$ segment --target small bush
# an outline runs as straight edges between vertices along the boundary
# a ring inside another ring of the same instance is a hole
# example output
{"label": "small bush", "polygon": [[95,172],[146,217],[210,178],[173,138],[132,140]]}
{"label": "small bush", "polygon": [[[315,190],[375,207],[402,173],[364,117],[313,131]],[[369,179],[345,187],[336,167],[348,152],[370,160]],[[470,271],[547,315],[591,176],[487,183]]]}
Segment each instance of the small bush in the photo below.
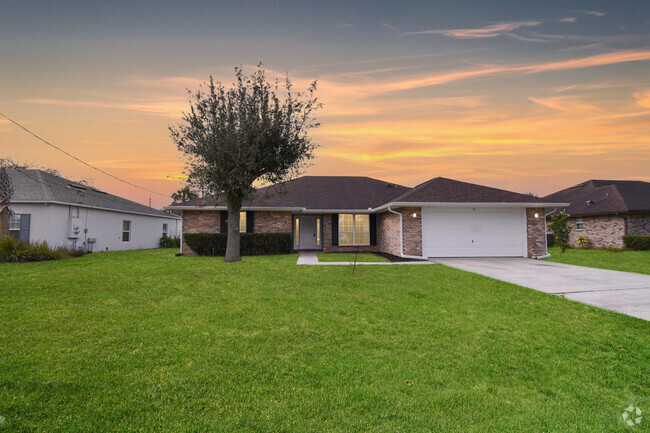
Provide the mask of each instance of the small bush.
{"label": "small bush", "polygon": [[585,236],[581,236],[576,239],[576,244],[583,248],[587,246],[589,242],[588,238],[584,237]]}
{"label": "small bush", "polygon": [[623,241],[626,248],[632,250],[650,250],[650,235],[623,235]]}
{"label": "small bush", "polygon": [[[292,238],[291,233],[242,233],[240,240],[240,252],[242,256],[253,255],[261,255],[288,254],[292,252]],[[184,241],[188,247],[198,255],[215,256],[224,256],[226,251],[227,234],[223,233],[189,233],[184,235]]]}
{"label": "small bush", "polygon": [[85,251],[78,249],[69,249],[66,247],[51,247],[47,242],[43,242],[31,244],[28,242],[19,240],[11,236],[0,239],[0,262],[27,262],[34,261],[57,260],[73,257],[78,257],[85,254]]}
{"label": "small bush", "polygon": [[180,248],[180,238],[178,237],[173,238],[164,236],[162,236],[159,243],[160,248]]}

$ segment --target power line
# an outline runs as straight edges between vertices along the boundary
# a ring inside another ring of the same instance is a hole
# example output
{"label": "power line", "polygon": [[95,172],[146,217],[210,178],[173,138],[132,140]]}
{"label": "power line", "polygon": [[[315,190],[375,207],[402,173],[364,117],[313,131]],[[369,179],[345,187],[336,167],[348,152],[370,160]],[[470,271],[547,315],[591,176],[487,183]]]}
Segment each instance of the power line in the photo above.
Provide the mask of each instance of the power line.
{"label": "power line", "polygon": [[159,195],[170,198],[172,197],[168,194],[165,194],[142,187],[133,183],[120,178],[92,165],[73,155],[53,144],[42,138],[25,127],[7,116],[0,111],[0,115],[29,134],[51,147],[63,153],[73,159],[99,172],[119,181],[142,190]]}

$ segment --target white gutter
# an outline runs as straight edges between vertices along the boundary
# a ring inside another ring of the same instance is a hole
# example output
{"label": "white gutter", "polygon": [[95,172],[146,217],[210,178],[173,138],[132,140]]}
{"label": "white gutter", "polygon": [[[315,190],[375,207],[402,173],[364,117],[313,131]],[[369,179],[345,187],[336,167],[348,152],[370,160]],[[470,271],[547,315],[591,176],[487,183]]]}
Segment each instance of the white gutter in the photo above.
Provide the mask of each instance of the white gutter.
{"label": "white gutter", "polygon": [[[178,216],[173,214],[168,214],[162,215],[153,213],[149,213],[125,210],[95,206],[77,203],[67,202],[54,201],[32,200],[11,200],[10,204],[49,204],[69,206],[74,206],[82,208],[100,210],[123,213],[148,216],[161,218],[182,219]],[[163,211],[157,211],[163,213]]]}
{"label": "white gutter", "polygon": [[405,258],[419,259],[423,259],[425,257],[421,256],[405,255],[403,249],[403,216],[401,212],[397,212],[391,209],[388,205],[387,208],[388,212],[399,215],[400,219],[400,257]]}
{"label": "white gutter", "polygon": [[551,257],[551,255],[548,251],[548,247],[547,238],[548,240],[547,233],[547,224],[546,219],[547,221],[547,216],[550,215],[555,212],[557,208],[554,208],[553,210],[545,214],[544,215],[544,226],[545,246],[545,255],[533,257],[536,259],[545,259]]}
{"label": "white gutter", "polygon": [[492,208],[496,207],[503,208],[534,208],[567,207],[569,203],[539,203],[523,202],[519,203],[509,202],[391,202],[370,210],[372,212],[376,212],[387,209],[391,207],[421,207],[419,208],[430,207],[477,208]]}

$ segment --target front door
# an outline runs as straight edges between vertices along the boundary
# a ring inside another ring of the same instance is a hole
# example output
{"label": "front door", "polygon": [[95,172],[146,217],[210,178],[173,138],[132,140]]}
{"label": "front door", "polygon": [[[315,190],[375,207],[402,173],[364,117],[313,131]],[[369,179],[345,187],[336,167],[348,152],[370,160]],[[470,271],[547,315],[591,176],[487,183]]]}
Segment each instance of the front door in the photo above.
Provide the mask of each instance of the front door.
{"label": "front door", "polygon": [[298,248],[296,249],[306,250],[321,249],[320,237],[321,216],[305,215],[295,216],[294,245]]}

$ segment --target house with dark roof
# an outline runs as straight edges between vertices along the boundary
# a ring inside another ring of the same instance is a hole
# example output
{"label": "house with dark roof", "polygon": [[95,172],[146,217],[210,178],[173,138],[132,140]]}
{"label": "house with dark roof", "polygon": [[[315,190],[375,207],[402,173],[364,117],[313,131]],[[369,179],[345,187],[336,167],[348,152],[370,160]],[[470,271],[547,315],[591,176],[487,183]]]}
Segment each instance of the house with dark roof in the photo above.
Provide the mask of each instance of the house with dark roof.
{"label": "house with dark roof", "polygon": [[590,180],[543,197],[545,200],[552,201],[569,202],[569,206],[558,208],[557,212],[563,210],[572,216],[570,222],[573,227],[570,240],[574,245],[577,238],[583,236],[589,240],[588,245],[596,248],[605,247],[623,248],[623,235],[650,235],[650,183],[641,181],[599,180]]}
{"label": "house with dark roof", "polygon": [[9,233],[19,239],[34,242],[46,241],[51,245],[81,248],[93,251],[143,249],[158,247],[161,236],[165,235],[170,237],[179,236],[181,231],[181,222],[178,216],[143,205],[55,175],[45,171],[33,169],[7,169],[14,192],[9,204],[12,213],[9,217]]}
{"label": "house with dark roof", "polygon": [[[243,204],[239,232],[253,233],[268,232],[291,232],[294,250],[314,250],[326,252],[383,252],[397,256],[418,258],[437,257],[522,257],[540,258],[547,255],[545,229],[544,208],[565,206],[569,203],[550,202],[531,196],[439,177],[412,188],[367,177],[339,176],[303,176],[285,183],[258,189],[252,199]],[[220,198],[200,198],[166,207],[183,213],[183,233],[227,233],[227,204]],[[193,251],[183,243],[182,253],[192,255]]]}

